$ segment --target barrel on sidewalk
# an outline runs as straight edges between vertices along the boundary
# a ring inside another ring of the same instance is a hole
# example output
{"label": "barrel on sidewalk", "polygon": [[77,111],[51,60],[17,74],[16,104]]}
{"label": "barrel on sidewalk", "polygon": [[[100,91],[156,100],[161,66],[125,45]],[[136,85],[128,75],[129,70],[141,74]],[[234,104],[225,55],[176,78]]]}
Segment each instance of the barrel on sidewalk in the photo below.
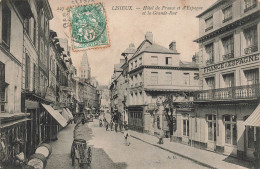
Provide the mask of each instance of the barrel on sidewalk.
{"label": "barrel on sidewalk", "polygon": [[52,152],[52,147],[48,144],[44,143],[39,146],[38,147],[35,152],[35,154],[34,154],[29,158],[28,165],[29,165],[35,168],[36,169],[43,169],[45,168],[47,164],[47,160],[50,155]]}

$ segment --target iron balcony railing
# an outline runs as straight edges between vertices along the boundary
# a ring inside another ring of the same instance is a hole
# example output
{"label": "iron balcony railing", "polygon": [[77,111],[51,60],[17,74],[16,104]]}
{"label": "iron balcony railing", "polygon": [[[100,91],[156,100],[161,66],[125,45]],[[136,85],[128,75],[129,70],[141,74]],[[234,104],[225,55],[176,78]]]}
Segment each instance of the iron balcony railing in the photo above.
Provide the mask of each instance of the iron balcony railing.
{"label": "iron balcony railing", "polygon": [[229,53],[222,56],[223,58],[223,60],[228,60],[232,58],[234,58],[234,53],[232,52],[233,53]]}
{"label": "iron balcony railing", "polygon": [[214,59],[209,59],[205,61],[206,65],[209,65],[214,63]]}
{"label": "iron balcony railing", "polygon": [[258,44],[254,45],[253,45],[249,47],[244,49],[244,53],[247,54],[254,53],[252,52],[257,52],[258,50]]}
{"label": "iron balcony railing", "polygon": [[194,100],[197,101],[201,101],[220,100],[239,99],[245,99],[256,98],[260,97],[260,84],[256,84],[252,85],[249,85],[232,87],[215,89],[199,91],[195,92],[195,96]]}

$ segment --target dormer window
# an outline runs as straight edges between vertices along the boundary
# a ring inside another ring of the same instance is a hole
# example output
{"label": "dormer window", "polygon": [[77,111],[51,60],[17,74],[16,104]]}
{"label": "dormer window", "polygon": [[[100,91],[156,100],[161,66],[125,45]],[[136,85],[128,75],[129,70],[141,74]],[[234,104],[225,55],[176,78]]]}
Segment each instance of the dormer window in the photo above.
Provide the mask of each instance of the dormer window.
{"label": "dormer window", "polygon": [[207,17],[209,18],[205,19],[206,27],[205,32],[209,31],[209,30],[213,29],[213,16],[210,17]]}
{"label": "dormer window", "polygon": [[223,10],[224,20],[223,18],[223,23],[228,21],[232,19],[232,5],[229,6],[224,9]]}

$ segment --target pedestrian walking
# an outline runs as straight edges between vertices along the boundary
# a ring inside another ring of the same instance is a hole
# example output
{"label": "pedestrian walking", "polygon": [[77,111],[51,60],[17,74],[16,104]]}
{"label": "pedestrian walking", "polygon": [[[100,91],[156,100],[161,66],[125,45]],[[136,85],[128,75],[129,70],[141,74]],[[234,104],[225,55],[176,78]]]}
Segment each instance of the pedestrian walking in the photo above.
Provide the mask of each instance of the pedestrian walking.
{"label": "pedestrian walking", "polygon": [[130,134],[127,128],[126,128],[124,132],[124,144],[127,146],[131,145],[130,144],[130,142],[128,138],[130,135]]}

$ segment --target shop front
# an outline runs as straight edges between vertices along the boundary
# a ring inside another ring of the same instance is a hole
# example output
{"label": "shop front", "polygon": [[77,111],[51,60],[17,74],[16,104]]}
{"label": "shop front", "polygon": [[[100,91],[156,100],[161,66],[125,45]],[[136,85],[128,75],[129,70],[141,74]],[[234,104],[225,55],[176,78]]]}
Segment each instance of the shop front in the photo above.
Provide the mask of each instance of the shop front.
{"label": "shop front", "polygon": [[[143,106],[130,106],[132,107],[128,107],[128,125],[131,130],[139,131],[140,132],[144,132],[144,124],[143,120],[144,116],[143,110]],[[145,114],[146,117],[149,114]]]}

